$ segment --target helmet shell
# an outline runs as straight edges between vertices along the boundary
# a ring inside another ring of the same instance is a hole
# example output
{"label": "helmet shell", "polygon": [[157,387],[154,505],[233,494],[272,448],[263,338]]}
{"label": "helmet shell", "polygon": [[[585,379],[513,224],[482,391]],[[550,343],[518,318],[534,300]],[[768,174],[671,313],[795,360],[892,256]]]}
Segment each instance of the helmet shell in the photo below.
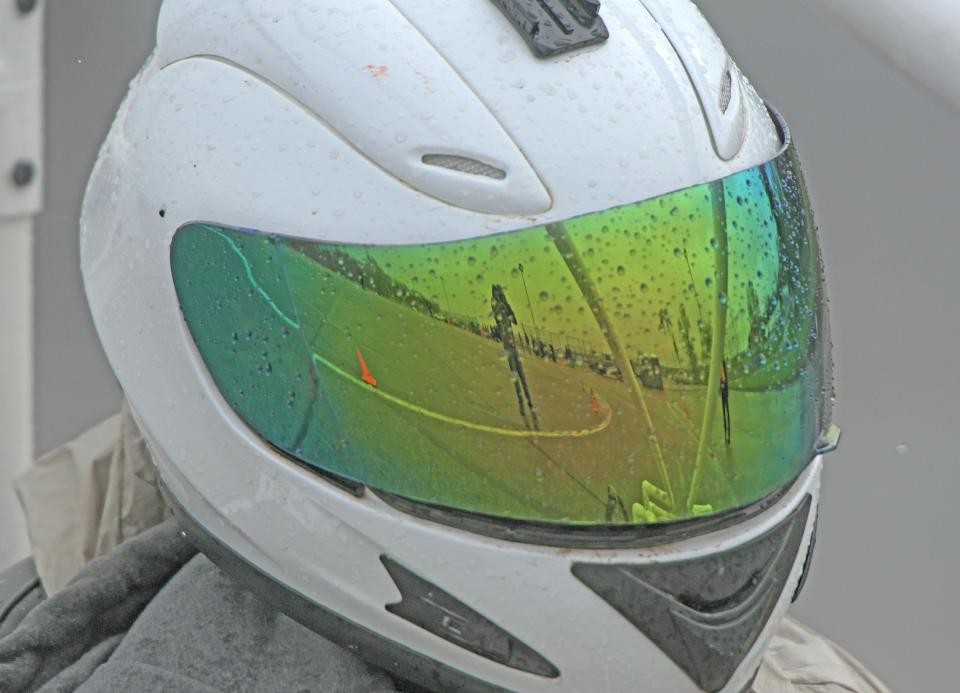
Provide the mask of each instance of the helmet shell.
{"label": "helmet shell", "polygon": [[[498,7],[488,0],[463,0],[450,7],[425,0],[372,0],[362,3],[295,0],[166,0],[160,14],[156,50],[133,83],[100,153],[87,190],[80,229],[85,288],[101,340],[177,505],[226,552],[279,586],[398,647],[396,658],[377,662],[429,685],[430,679],[403,668],[404,653],[415,653],[464,678],[434,680],[466,689],[696,691],[690,675],[570,572],[577,561],[648,564],[707,556],[751,541],[778,524],[808,496],[818,497],[820,465],[814,463],[789,493],[756,517],[710,535],[648,549],[565,549],[484,537],[406,515],[370,493],[358,498],[283,458],[250,431],[218,393],[184,325],[170,271],[169,248],[177,228],[194,220],[257,229],[315,240],[371,244],[415,244],[468,238],[547,224],[725,177],[774,158],[782,143],[765,107],[693,4],[685,0],[604,0],[600,11],[610,33],[608,41],[545,59],[536,58]],[[449,642],[385,610],[403,597],[380,557],[387,556],[458,598],[559,667],[560,678],[546,678],[506,667]],[[798,555],[762,635],[722,690],[739,691],[747,684],[802,572],[803,555],[813,533],[814,503]],[[504,175],[480,176],[428,163],[433,155],[472,160]]]}

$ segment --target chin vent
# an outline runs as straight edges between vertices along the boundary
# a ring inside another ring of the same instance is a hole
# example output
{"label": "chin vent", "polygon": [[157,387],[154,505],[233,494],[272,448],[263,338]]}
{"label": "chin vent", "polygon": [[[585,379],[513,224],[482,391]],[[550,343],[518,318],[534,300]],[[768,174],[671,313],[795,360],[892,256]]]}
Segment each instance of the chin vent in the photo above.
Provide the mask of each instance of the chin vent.
{"label": "chin vent", "polygon": [[504,180],[507,176],[506,171],[472,158],[453,155],[439,154],[427,154],[422,157],[422,162],[427,165],[443,168],[470,175],[486,177],[497,180]]}
{"label": "chin vent", "polygon": [[759,538],[725,552],[685,561],[659,563],[645,566],[578,563],[571,568],[574,575],[620,613],[676,663],[703,692],[717,693],[726,686],[757,641],[774,611],[797,561],[813,499],[808,495],[801,505],[778,526]]}

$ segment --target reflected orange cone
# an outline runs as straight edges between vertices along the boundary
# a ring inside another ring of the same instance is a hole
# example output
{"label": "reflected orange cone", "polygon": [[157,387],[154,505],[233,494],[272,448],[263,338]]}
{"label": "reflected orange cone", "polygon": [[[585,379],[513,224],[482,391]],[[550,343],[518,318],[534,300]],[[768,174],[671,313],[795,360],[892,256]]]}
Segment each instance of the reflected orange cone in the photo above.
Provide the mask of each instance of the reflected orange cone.
{"label": "reflected orange cone", "polygon": [[599,401],[595,393],[591,391],[591,407],[594,414],[599,415],[604,413]]}
{"label": "reflected orange cone", "polygon": [[377,381],[369,370],[362,353],[358,349],[357,354],[362,372],[361,377],[363,381],[375,388],[377,387]]}

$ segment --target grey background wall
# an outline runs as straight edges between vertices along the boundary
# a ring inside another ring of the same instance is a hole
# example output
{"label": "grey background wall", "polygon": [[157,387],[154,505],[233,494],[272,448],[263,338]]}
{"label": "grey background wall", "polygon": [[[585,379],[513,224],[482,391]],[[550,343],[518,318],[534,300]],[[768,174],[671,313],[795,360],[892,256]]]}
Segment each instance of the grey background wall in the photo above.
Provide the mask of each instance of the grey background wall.
{"label": "grey background wall", "polygon": [[98,342],[85,302],[79,269],[78,223],[80,205],[93,163],[128,83],[152,49],[160,0],[51,0],[46,6],[46,174],[45,209],[37,221],[35,247],[35,392],[36,452],[42,455],[119,410],[121,394]]}
{"label": "grey background wall", "polygon": [[[791,0],[701,0],[700,4],[746,72],[791,121],[808,173],[822,231],[832,296],[839,396],[837,417],[844,430],[842,449],[828,458],[820,539],[813,574],[795,614],[848,647],[898,691],[946,691],[960,688],[954,673],[960,563],[955,525],[960,469],[953,447],[960,413],[960,375],[956,355],[960,346],[960,283],[957,279],[960,233],[957,209],[960,119],[807,7]],[[48,3],[48,110],[47,209],[39,220],[36,250],[36,450],[48,451],[117,410],[121,398],[90,324],[78,272],[77,219],[86,177],[127,83],[149,51],[159,0],[63,0]]]}
{"label": "grey background wall", "polygon": [[956,265],[960,254],[960,217],[957,205],[960,118],[895,72],[802,3],[785,0],[703,0],[702,7],[761,90],[792,122],[811,186],[821,228],[831,290],[838,393],[838,419],[845,433],[840,450],[828,458],[816,568],[797,613],[863,657],[897,691],[960,691],[954,660],[960,609],[955,595],[960,576],[960,546],[953,516],[960,479],[957,450],[960,410],[960,373],[956,366],[960,340],[960,287]]}

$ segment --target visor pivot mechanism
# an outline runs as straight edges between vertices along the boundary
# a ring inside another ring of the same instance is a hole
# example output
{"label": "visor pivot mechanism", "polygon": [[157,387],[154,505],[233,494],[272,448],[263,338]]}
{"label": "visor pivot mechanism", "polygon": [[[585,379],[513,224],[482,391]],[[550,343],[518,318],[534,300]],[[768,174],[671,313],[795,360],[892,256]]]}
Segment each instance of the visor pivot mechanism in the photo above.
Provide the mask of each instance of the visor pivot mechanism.
{"label": "visor pivot mechanism", "polygon": [[816,443],[815,452],[819,455],[827,454],[834,451],[838,448],[841,435],[841,429],[835,424],[831,424],[830,428],[825,432],[821,434]]}

